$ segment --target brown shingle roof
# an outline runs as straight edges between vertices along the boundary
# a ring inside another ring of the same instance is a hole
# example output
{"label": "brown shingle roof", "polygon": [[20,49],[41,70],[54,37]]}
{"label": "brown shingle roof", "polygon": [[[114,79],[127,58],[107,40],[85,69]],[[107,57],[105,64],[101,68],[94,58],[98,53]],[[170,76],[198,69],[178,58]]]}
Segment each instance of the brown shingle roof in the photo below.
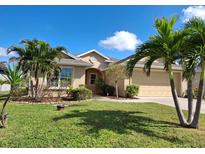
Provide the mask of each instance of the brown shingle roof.
{"label": "brown shingle roof", "polygon": [[[151,68],[158,69],[164,69],[164,63],[162,61],[158,60],[153,63]],[[127,63],[129,59],[133,57],[133,55],[130,56],[118,61],[115,63],[113,64],[121,64],[126,65],[126,63]],[[138,62],[135,66],[137,68],[143,68],[146,61],[147,60],[142,60]],[[181,65],[173,64],[172,67],[174,70],[182,70],[182,69]]]}

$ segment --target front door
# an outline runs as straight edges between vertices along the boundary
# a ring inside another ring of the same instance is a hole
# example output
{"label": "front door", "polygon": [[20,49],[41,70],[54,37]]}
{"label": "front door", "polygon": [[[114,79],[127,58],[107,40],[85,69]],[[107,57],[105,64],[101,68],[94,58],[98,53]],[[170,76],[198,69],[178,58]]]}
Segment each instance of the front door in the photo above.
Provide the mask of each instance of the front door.
{"label": "front door", "polygon": [[87,69],[86,72],[86,85],[89,89],[93,91],[94,95],[95,94],[99,93],[99,89],[97,88],[95,83],[97,79],[101,78],[101,72],[98,71],[100,70],[95,69],[91,68],[93,69]]}

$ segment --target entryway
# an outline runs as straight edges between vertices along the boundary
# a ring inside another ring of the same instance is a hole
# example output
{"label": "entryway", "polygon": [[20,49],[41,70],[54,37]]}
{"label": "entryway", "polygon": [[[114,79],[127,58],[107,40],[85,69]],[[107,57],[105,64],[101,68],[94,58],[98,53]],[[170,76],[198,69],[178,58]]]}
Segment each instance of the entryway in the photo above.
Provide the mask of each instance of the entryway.
{"label": "entryway", "polygon": [[99,93],[99,89],[96,87],[95,82],[97,79],[103,79],[103,74],[99,69],[93,68],[89,68],[87,69],[86,70],[86,75],[85,79],[86,87],[90,89],[94,94],[98,94]]}

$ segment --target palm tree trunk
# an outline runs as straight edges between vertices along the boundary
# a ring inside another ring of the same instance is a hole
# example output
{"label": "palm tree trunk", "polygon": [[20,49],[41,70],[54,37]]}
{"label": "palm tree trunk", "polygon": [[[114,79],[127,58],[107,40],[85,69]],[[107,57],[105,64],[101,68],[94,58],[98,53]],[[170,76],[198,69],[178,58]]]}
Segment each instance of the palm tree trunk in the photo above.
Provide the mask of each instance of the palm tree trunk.
{"label": "palm tree trunk", "polygon": [[32,79],[31,82],[31,97],[34,98],[34,87]]}
{"label": "palm tree trunk", "polygon": [[36,81],[35,90],[35,98],[37,101],[38,95],[38,91],[39,79],[37,77]]}
{"label": "palm tree trunk", "polygon": [[190,78],[188,81],[188,86],[187,84],[188,88],[188,92],[187,90],[188,98],[188,123],[191,123],[193,119],[193,94],[192,85],[192,81]]}
{"label": "palm tree trunk", "polygon": [[29,97],[32,97],[33,99],[34,95],[34,91],[32,78],[31,73],[31,71],[29,71]]}
{"label": "palm tree trunk", "polygon": [[170,82],[171,89],[172,95],[174,102],[178,118],[181,126],[183,127],[187,127],[187,123],[185,119],[184,115],[181,109],[179,104],[178,99],[177,93],[174,81],[174,78],[171,66],[171,64],[168,65],[168,70]]}
{"label": "palm tree trunk", "polygon": [[38,73],[38,64],[37,64],[35,72],[35,82],[36,80],[35,87],[35,100],[37,100],[38,96],[38,86],[39,82]]}
{"label": "palm tree trunk", "polygon": [[43,97],[44,94],[43,91],[45,87],[44,86],[45,79],[46,77],[44,75],[43,80],[41,84],[39,89],[39,93],[40,97]]}
{"label": "palm tree trunk", "polygon": [[200,116],[201,104],[203,97],[204,91],[204,87],[205,71],[205,60],[203,60],[202,65],[202,70],[200,76],[200,80],[199,84],[198,89],[197,99],[195,112],[193,120],[191,124],[190,123],[190,127],[194,128],[198,128],[198,124]]}
{"label": "palm tree trunk", "polygon": [[118,90],[118,85],[116,80],[115,83],[116,95],[117,99],[119,97]]}

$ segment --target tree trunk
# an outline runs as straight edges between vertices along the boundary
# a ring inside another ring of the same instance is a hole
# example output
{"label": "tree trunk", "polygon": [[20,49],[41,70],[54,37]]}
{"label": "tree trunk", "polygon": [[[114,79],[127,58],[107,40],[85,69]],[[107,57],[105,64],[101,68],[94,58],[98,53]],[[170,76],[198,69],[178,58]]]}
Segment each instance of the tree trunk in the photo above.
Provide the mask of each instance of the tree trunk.
{"label": "tree trunk", "polygon": [[179,104],[178,99],[176,88],[175,86],[173,73],[172,71],[171,64],[169,64],[168,69],[169,76],[171,89],[172,95],[174,102],[178,118],[181,126],[183,127],[187,127],[187,123],[185,119],[184,115],[181,109]]}
{"label": "tree trunk", "polygon": [[198,124],[200,116],[201,107],[201,103],[203,98],[204,91],[204,87],[205,71],[205,61],[203,61],[202,66],[202,70],[200,76],[200,80],[199,84],[198,89],[197,99],[195,112],[193,120],[191,124],[190,123],[190,127],[194,128],[198,128]]}
{"label": "tree trunk", "polygon": [[37,100],[38,96],[38,86],[39,82],[38,71],[38,64],[37,64],[35,72],[35,82],[36,80],[35,87],[35,94],[34,92],[35,96],[35,100]]}
{"label": "tree trunk", "polygon": [[34,87],[32,79],[31,82],[31,97],[34,98]]}
{"label": "tree trunk", "polygon": [[131,83],[131,77],[129,77],[129,86]]}
{"label": "tree trunk", "polygon": [[39,95],[41,99],[44,95],[44,87],[45,89],[44,84],[46,76],[45,77],[44,75],[43,80],[40,86],[38,94],[39,94]]}
{"label": "tree trunk", "polygon": [[38,98],[38,88],[39,82],[39,78],[36,79],[35,92],[35,100],[39,99]]}
{"label": "tree trunk", "polygon": [[192,86],[193,88],[192,84],[192,80],[190,78],[188,81],[188,86],[187,84],[188,88],[187,92],[188,98],[188,123],[191,123],[193,119],[193,93]]}
{"label": "tree trunk", "polygon": [[9,101],[11,95],[11,91],[4,103],[1,111],[1,123],[3,128],[6,128],[7,126],[7,113],[6,115],[5,110],[6,106]]}
{"label": "tree trunk", "polygon": [[33,83],[31,75],[31,71],[29,71],[29,97],[32,97],[33,99],[34,95]]}
{"label": "tree trunk", "polygon": [[115,85],[116,93],[116,97],[119,98],[118,89],[117,81],[115,81]]}

